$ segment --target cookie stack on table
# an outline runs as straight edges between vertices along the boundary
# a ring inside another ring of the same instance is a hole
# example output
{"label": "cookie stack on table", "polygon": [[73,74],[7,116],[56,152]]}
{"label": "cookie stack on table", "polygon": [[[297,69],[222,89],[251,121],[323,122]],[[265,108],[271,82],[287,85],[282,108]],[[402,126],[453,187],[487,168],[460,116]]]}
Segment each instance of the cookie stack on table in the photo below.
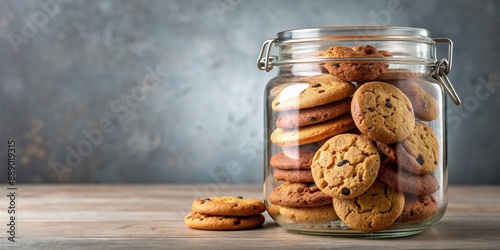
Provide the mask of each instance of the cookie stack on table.
{"label": "cookie stack on table", "polygon": [[[290,219],[290,222],[326,222],[335,220],[337,216],[350,228],[366,232],[380,231],[396,223],[419,221],[429,218],[437,212],[438,205],[433,195],[439,188],[439,183],[433,175],[439,163],[439,143],[431,128],[425,123],[438,118],[438,109],[435,98],[419,86],[429,84],[418,79],[419,74],[405,69],[388,69],[389,65],[381,62],[359,63],[325,63],[326,74],[301,78],[294,83],[281,85],[271,105],[276,119],[276,127],[270,137],[272,143],[282,150],[271,157],[270,164],[274,169],[273,175],[276,181],[285,181],[270,193],[269,200],[272,205],[268,210],[275,220],[278,216]],[[390,53],[368,45],[350,48],[335,46],[316,55],[325,57],[377,58],[392,57]]]}
{"label": "cookie stack on table", "polygon": [[254,228],[263,224],[265,220],[264,216],[261,213],[265,211],[265,207],[261,200],[246,198],[239,196],[218,196],[216,197],[209,197],[196,200],[193,202],[191,207],[192,211],[184,218],[184,221],[187,226],[195,229],[208,230],[237,230]]}

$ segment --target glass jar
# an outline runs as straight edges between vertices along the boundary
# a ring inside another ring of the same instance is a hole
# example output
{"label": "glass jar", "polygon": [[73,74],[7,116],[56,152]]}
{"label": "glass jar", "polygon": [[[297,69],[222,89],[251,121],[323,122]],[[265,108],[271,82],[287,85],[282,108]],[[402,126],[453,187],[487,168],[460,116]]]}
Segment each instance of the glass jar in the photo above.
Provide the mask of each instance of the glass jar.
{"label": "glass jar", "polygon": [[[459,106],[460,100],[448,79],[452,60],[452,41],[445,38],[431,39],[427,30],[418,28],[365,26],[361,27],[328,27],[291,30],[279,32],[276,38],[264,42],[257,63],[259,69],[269,71],[277,65],[279,74],[268,82],[265,92],[264,198],[268,212],[279,225],[288,230],[302,233],[370,237],[395,237],[417,234],[442,218],[447,206],[446,110],[445,93]],[[449,43],[448,59],[436,60],[436,45],[439,41]],[[270,56],[273,45],[279,48],[279,56]]]}

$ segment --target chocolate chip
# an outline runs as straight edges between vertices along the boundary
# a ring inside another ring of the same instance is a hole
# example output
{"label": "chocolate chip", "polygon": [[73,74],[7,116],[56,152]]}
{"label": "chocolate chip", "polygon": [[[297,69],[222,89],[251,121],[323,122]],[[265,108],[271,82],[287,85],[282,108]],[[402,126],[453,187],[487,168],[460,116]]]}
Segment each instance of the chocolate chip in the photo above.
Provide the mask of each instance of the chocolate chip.
{"label": "chocolate chip", "polygon": [[341,161],[336,165],[339,167],[340,167],[350,162],[347,160],[343,160]]}
{"label": "chocolate chip", "polygon": [[316,186],[316,184],[315,183],[312,183],[308,184],[308,187],[311,188],[315,188]]}
{"label": "chocolate chip", "polygon": [[203,204],[208,201],[212,201],[211,200],[210,198],[204,198],[199,201]]}
{"label": "chocolate chip", "polygon": [[340,64],[338,63],[333,64],[334,67],[340,67]]}
{"label": "chocolate chip", "polygon": [[318,93],[322,93],[326,91],[325,90],[319,90]]}
{"label": "chocolate chip", "polygon": [[387,106],[385,107],[392,108],[393,107],[391,103],[389,103],[391,102],[387,100],[385,105]]}
{"label": "chocolate chip", "polygon": [[417,158],[416,159],[417,162],[421,165],[425,164],[424,163],[424,159],[423,156],[419,154]]}
{"label": "chocolate chip", "polygon": [[241,224],[241,221],[240,220],[236,220],[236,222],[235,220],[233,224],[236,226]]}
{"label": "chocolate chip", "polygon": [[315,117],[310,117],[309,120],[310,121],[312,122],[317,121],[317,118]]}
{"label": "chocolate chip", "polygon": [[237,198],[242,199],[244,198],[241,196],[237,196]]}
{"label": "chocolate chip", "polygon": [[323,86],[319,83],[315,84],[311,87],[313,88],[317,88]]}
{"label": "chocolate chip", "polygon": [[344,187],[342,190],[342,194],[345,195],[350,195],[350,190],[348,188]]}
{"label": "chocolate chip", "polygon": [[372,112],[376,111],[374,109],[370,107],[369,109],[368,107],[368,111]]}

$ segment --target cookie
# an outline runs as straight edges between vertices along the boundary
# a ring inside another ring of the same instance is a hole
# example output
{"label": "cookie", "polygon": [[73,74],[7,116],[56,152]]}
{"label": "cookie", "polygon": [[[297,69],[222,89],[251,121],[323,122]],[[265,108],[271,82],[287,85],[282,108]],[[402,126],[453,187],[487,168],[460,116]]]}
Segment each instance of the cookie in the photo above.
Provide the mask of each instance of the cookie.
{"label": "cookie", "polygon": [[436,178],[429,174],[422,175],[418,175],[412,174],[402,169],[398,168],[395,164],[391,163],[388,159],[382,161],[378,174],[378,179],[395,189],[401,192],[409,193],[421,196],[435,193],[439,188],[439,184]]}
{"label": "cookie", "polygon": [[421,74],[417,72],[413,72],[407,69],[401,68],[392,68],[390,69],[385,69],[376,80],[384,81],[385,80],[397,80],[413,78],[419,77]]}
{"label": "cookie", "polygon": [[328,121],[303,127],[299,129],[288,129],[276,128],[272,133],[270,138],[273,143],[279,146],[294,146],[312,143],[317,142],[336,135],[353,129],[355,125],[351,115],[347,114]]}
{"label": "cookie", "polygon": [[[329,73],[346,81],[368,81],[376,79],[388,66],[388,64],[380,62],[365,62],[367,63],[359,62],[349,63],[339,62],[337,63],[325,63],[324,66],[328,71]],[[327,57],[350,58],[372,58],[374,59],[387,57],[391,55],[386,51],[380,52],[373,46],[368,45],[366,46],[358,46],[351,48],[340,46],[334,46],[323,52],[320,56]]]}
{"label": "cookie", "polygon": [[274,179],[277,181],[301,182],[311,183],[314,182],[311,171],[309,170],[287,170],[275,169],[273,173]]}
{"label": "cookie", "polygon": [[267,211],[269,215],[271,215],[273,217],[280,215],[280,209],[282,206],[277,205],[273,204],[269,204],[266,208]]}
{"label": "cookie", "polygon": [[386,144],[377,142],[377,146],[380,151],[387,156],[390,161],[395,163],[400,167],[414,174],[421,175],[430,174],[436,170],[439,158],[439,144],[435,135],[430,127],[420,122],[416,122],[414,130],[408,138],[399,143],[391,144]]}
{"label": "cookie", "polygon": [[286,147],[281,151],[272,156],[270,160],[270,165],[275,168],[279,169],[288,170],[302,170],[309,169],[313,158],[316,151],[319,147],[310,145],[303,145],[305,146],[293,147]]}
{"label": "cookie", "polygon": [[313,223],[329,221],[334,221],[339,219],[332,205],[326,205],[322,206],[302,208],[281,206],[279,211],[281,215],[295,222],[302,223]]}
{"label": "cookie", "polygon": [[218,197],[214,197],[204,198],[196,200],[192,203],[192,211],[208,215],[233,216],[250,216],[254,215],[259,214],[265,211],[265,207],[262,201],[255,199],[238,197],[234,196],[220,196]]}
{"label": "cookie", "polygon": [[183,219],[186,225],[191,228],[205,230],[237,230],[254,228],[259,226],[263,224],[266,218],[261,214],[250,216],[243,217],[231,216],[205,215],[192,211]]}
{"label": "cookie", "polygon": [[405,202],[403,210],[400,216],[396,221],[400,223],[420,221],[427,219],[436,214],[439,208],[438,204],[435,199],[435,198],[429,195],[423,196],[418,196],[410,194],[405,194]]}
{"label": "cookie", "polygon": [[333,203],[335,211],[341,220],[348,226],[353,229],[365,232],[374,232],[382,230],[390,226],[401,214],[403,210],[405,198],[403,193],[395,190],[379,181],[376,181],[365,193],[353,199],[333,199]]}
{"label": "cookie", "polygon": [[328,74],[323,74],[304,78],[303,77],[301,82],[292,84],[284,88],[273,100],[271,106],[274,111],[281,111],[310,108],[323,105],[343,99],[353,94],[356,88],[354,84],[340,79]]}
{"label": "cookie", "polygon": [[313,183],[297,183],[285,182],[279,186],[274,189],[269,195],[269,199],[272,204],[283,206],[296,207],[312,207],[325,205],[332,204],[332,198],[324,193]]}
{"label": "cookie", "polygon": [[345,98],[345,99],[335,102],[315,107],[305,109],[285,111],[285,112],[280,113],[276,121],[276,127],[281,128],[293,128],[300,127],[323,122],[324,121],[332,119],[339,116],[350,112],[350,108],[351,98]]}
{"label": "cookie", "polygon": [[408,97],[412,104],[415,113],[415,117],[423,121],[432,121],[436,119],[439,114],[437,102],[435,98],[419,86],[419,84],[428,84],[427,82],[422,80],[416,79],[401,81],[390,82],[397,87]]}
{"label": "cookie", "polygon": [[363,134],[376,141],[388,144],[404,140],[410,135],[414,128],[415,124],[415,119],[411,101],[397,88],[387,83],[374,81],[363,84],[355,93],[352,100],[351,111],[354,121],[357,127]]}
{"label": "cookie", "polygon": [[361,136],[352,134],[342,134],[334,137],[329,140],[318,150],[313,159],[311,169],[314,180],[317,186],[326,194],[332,197],[342,199],[352,199],[364,193],[373,183],[376,179],[380,164],[380,158],[376,148],[371,142]]}

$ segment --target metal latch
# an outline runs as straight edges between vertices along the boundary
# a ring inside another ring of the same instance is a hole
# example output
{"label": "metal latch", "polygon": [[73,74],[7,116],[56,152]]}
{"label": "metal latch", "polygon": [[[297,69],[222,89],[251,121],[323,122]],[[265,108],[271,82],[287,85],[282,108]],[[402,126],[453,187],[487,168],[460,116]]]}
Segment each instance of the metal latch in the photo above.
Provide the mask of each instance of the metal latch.
{"label": "metal latch", "polygon": [[277,61],[278,57],[276,56],[270,56],[270,52],[273,44],[279,40],[277,39],[272,39],[264,42],[261,48],[257,62],[257,67],[261,70],[266,70],[266,72],[269,72],[273,67],[273,62]]}
{"label": "metal latch", "polygon": [[452,62],[453,47],[453,43],[450,39],[446,38],[434,38],[433,40],[437,43],[444,42],[448,43],[448,59],[443,58],[439,62],[434,70],[434,78],[437,80],[447,93],[456,106],[460,105],[461,101],[459,97],[452,84],[447,76],[451,70]]}

